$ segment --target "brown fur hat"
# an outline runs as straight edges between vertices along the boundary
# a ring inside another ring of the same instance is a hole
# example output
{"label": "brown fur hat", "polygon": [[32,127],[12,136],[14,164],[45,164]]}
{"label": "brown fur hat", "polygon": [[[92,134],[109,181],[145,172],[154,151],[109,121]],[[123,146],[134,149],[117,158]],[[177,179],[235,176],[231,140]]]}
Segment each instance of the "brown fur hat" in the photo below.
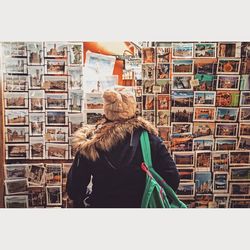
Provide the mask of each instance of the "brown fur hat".
{"label": "brown fur hat", "polygon": [[103,95],[104,101],[104,111],[106,118],[112,121],[120,120],[129,119],[135,116],[136,110],[136,100],[134,95],[126,92],[127,93],[122,93],[122,91],[108,90],[106,91],[105,91]]}

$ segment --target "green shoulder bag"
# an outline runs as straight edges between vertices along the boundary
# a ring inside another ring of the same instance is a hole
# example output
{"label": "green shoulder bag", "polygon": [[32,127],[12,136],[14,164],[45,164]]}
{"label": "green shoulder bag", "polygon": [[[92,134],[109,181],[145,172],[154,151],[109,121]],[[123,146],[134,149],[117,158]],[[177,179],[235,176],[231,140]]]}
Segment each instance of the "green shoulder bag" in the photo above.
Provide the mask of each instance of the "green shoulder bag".
{"label": "green shoulder bag", "polygon": [[143,131],[140,137],[140,140],[142,151],[144,161],[141,165],[142,170],[146,172],[146,184],[141,204],[141,208],[188,208],[182,201],[181,202],[174,191],[165,181],[154,169],[152,165],[151,153],[149,137],[147,132]]}

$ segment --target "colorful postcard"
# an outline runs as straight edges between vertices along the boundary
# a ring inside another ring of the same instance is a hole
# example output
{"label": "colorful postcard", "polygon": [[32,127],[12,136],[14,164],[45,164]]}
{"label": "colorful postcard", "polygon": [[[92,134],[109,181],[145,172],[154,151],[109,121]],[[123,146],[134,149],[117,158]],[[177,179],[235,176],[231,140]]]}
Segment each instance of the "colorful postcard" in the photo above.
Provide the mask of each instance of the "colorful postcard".
{"label": "colorful postcard", "polygon": [[146,94],[154,94],[153,89],[155,85],[155,81],[153,80],[144,80],[142,81],[143,89],[143,93]]}
{"label": "colorful postcard", "polygon": [[67,55],[67,51],[68,51],[66,43],[58,42],[45,42],[45,57],[51,58],[62,57],[66,57]]}
{"label": "colorful postcard", "polygon": [[248,75],[241,75],[240,84],[240,90],[250,90],[250,74]]}
{"label": "colorful postcard", "polygon": [[206,75],[213,75],[215,72],[215,70],[217,62],[217,58],[210,58],[206,59],[202,58],[198,58],[194,60],[195,73],[197,74]]}
{"label": "colorful postcard", "polygon": [[250,91],[241,91],[240,102],[240,106],[250,106]]}
{"label": "colorful postcard", "polygon": [[229,192],[231,196],[250,196],[250,182],[235,183],[231,182],[229,188]]}
{"label": "colorful postcard", "polygon": [[215,208],[228,208],[229,200],[229,195],[223,194],[215,194],[213,198],[213,202],[215,203]]}
{"label": "colorful postcard", "polygon": [[5,125],[28,125],[28,110],[5,110]]}
{"label": "colorful postcard", "polygon": [[180,181],[181,183],[184,182],[194,182],[194,169],[192,168],[178,168],[178,172],[180,177]]}
{"label": "colorful postcard", "polygon": [[239,136],[250,136],[250,123],[240,123],[239,126]]}
{"label": "colorful postcard", "polygon": [[27,208],[29,207],[28,202],[28,196],[26,195],[13,195],[9,196],[5,196],[4,199],[5,208],[15,208],[13,209],[22,208]]}
{"label": "colorful postcard", "polygon": [[46,75],[45,77],[44,75],[44,79],[43,88],[48,92],[54,92],[58,91],[61,92],[65,91],[66,93],[68,86],[68,80],[67,76],[50,76]]}
{"label": "colorful postcard", "polygon": [[171,82],[168,78],[168,80],[156,80],[156,84],[158,84],[155,86],[159,86],[161,89],[161,94],[170,94],[170,88]]}
{"label": "colorful postcard", "polygon": [[201,137],[199,138],[194,138],[193,141],[193,149],[194,151],[199,150],[213,150],[214,148],[214,139],[212,138],[207,137],[203,138],[205,137]]}
{"label": "colorful postcard", "polygon": [[68,84],[70,89],[82,89],[83,87],[83,68],[80,66],[74,67],[68,67]]}
{"label": "colorful postcard", "polygon": [[181,167],[189,167],[194,166],[194,152],[173,152],[173,158],[176,164],[176,166]]}
{"label": "colorful postcard", "polygon": [[240,151],[230,151],[229,154],[229,165],[236,165],[234,166],[242,165],[246,165],[250,163],[250,151],[244,151],[246,150],[242,151],[242,150]]}
{"label": "colorful postcard", "polygon": [[28,65],[42,65],[43,63],[43,56],[44,58],[43,51],[43,46],[42,42],[29,42],[27,43],[28,59]]}
{"label": "colorful postcard", "polygon": [[48,142],[67,142],[68,140],[68,127],[52,127],[46,126],[45,135],[45,141]]}
{"label": "colorful postcard", "polygon": [[28,93],[16,93],[10,92],[12,93],[4,93],[5,103],[5,109],[14,108],[12,109],[17,109],[28,108]]}
{"label": "colorful postcard", "polygon": [[215,43],[195,43],[194,46],[194,57],[201,58],[215,58],[216,56],[216,50],[217,44]]}
{"label": "colorful postcard", "polygon": [[228,191],[228,172],[220,172],[218,173],[214,173],[213,176],[213,193],[227,193]]}
{"label": "colorful postcard", "polygon": [[170,70],[170,64],[164,63],[166,64],[158,64],[157,67],[156,75],[156,79],[167,79],[169,78]]}
{"label": "colorful postcard", "polygon": [[216,151],[212,152],[212,171],[215,172],[224,172],[228,171],[229,156],[228,151]]}
{"label": "colorful postcard", "polygon": [[215,119],[215,108],[211,107],[212,108],[206,107],[195,107],[194,110],[194,116],[193,120],[196,121],[205,121],[203,122],[208,121],[208,122],[210,121],[214,121]]}
{"label": "colorful postcard", "polygon": [[160,136],[163,141],[169,141],[170,132],[171,128],[172,127],[168,126],[166,127],[158,127],[159,136]]}
{"label": "colorful postcard", "polygon": [[67,109],[68,95],[64,93],[57,93],[53,94],[47,93],[46,96],[46,109]]}
{"label": "colorful postcard", "polygon": [[47,143],[46,146],[46,158],[49,159],[68,159],[68,144],[51,143]]}
{"label": "colorful postcard", "polygon": [[230,181],[250,181],[250,166],[245,166],[239,167],[239,166],[237,167],[230,167]]}
{"label": "colorful postcard", "polygon": [[96,111],[92,110],[94,111],[87,111],[86,114],[86,120],[88,125],[94,125],[103,118],[103,113],[104,115],[103,111]]}
{"label": "colorful postcard", "polygon": [[29,131],[31,136],[42,136],[44,134],[45,130],[45,117],[44,113],[30,113],[29,116]]}
{"label": "colorful postcard", "polygon": [[46,184],[49,185],[61,185],[62,183],[62,165],[60,164],[46,164]]}
{"label": "colorful postcard", "polygon": [[180,183],[177,191],[176,192],[177,196],[181,198],[186,197],[193,197],[195,194],[195,184],[193,183]]}
{"label": "colorful postcard", "polygon": [[68,120],[67,113],[66,111],[60,111],[54,110],[56,111],[46,111],[46,125],[66,125],[68,124]]}
{"label": "colorful postcard", "polygon": [[171,121],[174,122],[192,122],[193,120],[193,108],[189,107],[172,107],[171,110]]}
{"label": "colorful postcard", "polygon": [[216,96],[216,105],[222,107],[237,107],[239,105],[239,101],[240,93],[239,91],[217,91]]}
{"label": "colorful postcard", "polygon": [[194,94],[194,106],[215,106],[216,94],[216,92],[214,91],[195,91]]}
{"label": "colorful postcard", "polygon": [[169,47],[157,47],[157,63],[168,63],[170,61],[171,53],[171,48]]}
{"label": "colorful postcard", "polygon": [[32,89],[39,89],[43,86],[44,78],[44,67],[42,66],[29,66],[28,69],[28,74],[30,78],[29,83],[29,88]]}
{"label": "colorful postcard", "polygon": [[83,63],[83,43],[73,43],[68,45],[69,52],[68,55],[69,62],[69,66],[75,66],[82,65]]}
{"label": "colorful postcard", "polygon": [[27,178],[28,178],[29,185],[34,185],[39,186],[43,184],[44,184],[45,173],[45,169],[44,164],[31,164],[28,169],[28,174]]}
{"label": "colorful postcard", "polygon": [[208,171],[211,169],[211,165],[212,153],[211,151],[196,151],[196,155],[195,160],[196,158],[196,163],[195,165],[197,170],[201,170]]}
{"label": "colorful postcard", "polygon": [[217,108],[216,117],[216,121],[223,122],[236,122],[238,117],[239,109],[237,108],[229,108],[219,107]]}
{"label": "colorful postcard", "polygon": [[28,159],[29,155],[29,144],[6,144],[6,159]]}
{"label": "colorful postcard", "polygon": [[239,42],[220,42],[218,45],[218,57],[231,57],[235,58],[236,57],[240,57],[241,55],[241,43]]}
{"label": "colorful postcard", "polygon": [[193,74],[194,68],[194,64],[192,59],[186,60],[182,59],[184,60],[177,60],[175,58],[172,62],[173,64],[172,66],[173,74]]}
{"label": "colorful postcard", "polygon": [[193,136],[196,137],[209,136],[213,136],[214,134],[215,127],[215,123],[210,123],[194,122],[193,125]]}
{"label": "colorful postcard", "polygon": [[19,194],[27,193],[28,189],[28,183],[26,177],[25,179],[11,180],[5,180],[5,189],[6,195],[10,195]]}
{"label": "colorful postcard", "polygon": [[239,149],[250,150],[250,137],[246,137],[242,136],[240,138],[239,136],[238,146],[237,144],[237,149]]}
{"label": "colorful postcard", "polygon": [[157,109],[160,110],[170,110],[170,95],[158,94],[157,97]]}
{"label": "colorful postcard", "polygon": [[239,74],[240,70],[241,59],[228,59],[224,58],[222,59],[218,59],[217,72],[217,74]]}
{"label": "colorful postcard", "polygon": [[198,84],[197,86],[193,86],[193,89],[196,91],[211,91],[215,90],[215,77],[214,75],[204,74],[195,74],[195,80],[198,80]]}
{"label": "colorful postcard", "polygon": [[173,43],[172,46],[172,57],[175,58],[192,58],[193,56],[193,43]]}
{"label": "colorful postcard", "polygon": [[215,150],[235,150],[237,146],[237,138],[216,138],[215,143]]}
{"label": "colorful postcard", "polygon": [[27,164],[6,164],[5,167],[5,179],[9,180],[14,179],[22,179],[27,178],[27,174],[28,166]]}
{"label": "colorful postcard", "polygon": [[196,194],[211,194],[212,192],[212,176],[210,171],[199,171],[195,173],[195,180]]}
{"label": "colorful postcard", "polygon": [[171,125],[172,126],[171,133],[174,134],[192,134],[192,129],[193,123],[184,123],[172,122]]}
{"label": "colorful postcard", "polygon": [[170,111],[160,110],[162,111],[157,111],[157,126],[169,126],[170,124]]}
{"label": "colorful postcard", "polygon": [[249,122],[250,120],[250,107],[243,107],[245,108],[240,108],[240,112],[239,119],[240,122]]}
{"label": "colorful postcard", "polygon": [[238,123],[218,123],[216,124],[215,135],[217,137],[237,137],[238,127]]}
{"label": "colorful postcard", "polygon": [[192,147],[193,141],[192,135],[188,134],[182,134],[184,135],[178,134],[173,134],[171,137],[171,150],[174,151],[192,151]]}
{"label": "colorful postcard", "polygon": [[46,74],[55,75],[63,75],[67,73],[66,62],[65,60],[51,59],[45,59],[45,72]]}
{"label": "colorful postcard", "polygon": [[178,75],[179,76],[174,75],[173,77],[172,75],[172,90],[192,90],[193,88],[190,82],[191,82],[192,79],[193,81],[193,76],[186,75],[182,76]]}
{"label": "colorful postcard", "polygon": [[193,106],[193,102],[194,92],[192,91],[183,91],[179,90],[181,91],[172,91],[171,98],[171,103],[172,107],[191,107]]}
{"label": "colorful postcard", "polygon": [[154,110],[155,108],[155,95],[143,95],[143,110]]}
{"label": "colorful postcard", "polygon": [[218,75],[217,80],[217,90],[237,90],[239,89],[240,77],[239,75],[234,76],[232,75]]}
{"label": "colorful postcard", "polygon": [[28,76],[24,75],[17,75],[7,74],[3,74],[3,81],[5,84],[4,90],[10,92],[14,91],[16,92],[20,91],[21,92],[28,91],[29,82],[30,78]]}
{"label": "colorful postcard", "polygon": [[250,208],[250,199],[240,198],[242,199],[238,198],[230,198],[229,208]]}
{"label": "colorful postcard", "polygon": [[29,206],[32,207],[41,207],[41,208],[45,206],[45,191],[44,186],[30,186],[29,189]]}
{"label": "colorful postcard", "polygon": [[62,204],[62,186],[46,186],[46,202],[47,206],[61,206]]}
{"label": "colorful postcard", "polygon": [[89,109],[103,109],[103,101],[102,94],[92,93],[87,93],[85,94],[86,108]]}
{"label": "colorful postcard", "polygon": [[6,58],[5,59],[5,70],[7,73],[16,74],[26,74],[27,72],[27,58],[16,58],[8,57]]}
{"label": "colorful postcard", "polygon": [[147,47],[149,48],[142,48],[142,62],[145,63],[155,63],[155,48],[151,47]]}
{"label": "colorful postcard", "polygon": [[83,91],[81,90],[70,90],[69,93],[69,112],[81,112],[83,109]]}
{"label": "colorful postcard", "polygon": [[142,79],[147,80],[154,80],[155,78],[155,64],[142,64]]}
{"label": "colorful postcard", "polygon": [[30,158],[33,159],[43,159],[45,156],[45,151],[44,138],[42,137],[30,137]]}
{"label": "colorful postcard", "polygon": [[45,95],[44,90],[30,90],[29,93],[29,111],[32,112],[44,112],[45,108],[44,106],[45,101],[44,99]]}

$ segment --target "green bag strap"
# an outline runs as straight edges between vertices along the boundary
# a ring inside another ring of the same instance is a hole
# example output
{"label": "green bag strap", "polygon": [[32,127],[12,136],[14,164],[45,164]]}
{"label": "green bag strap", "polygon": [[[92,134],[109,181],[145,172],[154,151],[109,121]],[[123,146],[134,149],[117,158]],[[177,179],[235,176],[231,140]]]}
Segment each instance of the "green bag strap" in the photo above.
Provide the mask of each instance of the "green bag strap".
{"label": "green bag strap", "polygon": [[182,203],[174,191],[153,168],[151,154],[151,150],[150,145],[149,136],[147,131],[143,131],[140,137],[140,140],[142,151],[144,161],[150,171],[151,170],[153,175],[159,183],[164,189],[167,195],[172,199],[175,204],[181,205]]}

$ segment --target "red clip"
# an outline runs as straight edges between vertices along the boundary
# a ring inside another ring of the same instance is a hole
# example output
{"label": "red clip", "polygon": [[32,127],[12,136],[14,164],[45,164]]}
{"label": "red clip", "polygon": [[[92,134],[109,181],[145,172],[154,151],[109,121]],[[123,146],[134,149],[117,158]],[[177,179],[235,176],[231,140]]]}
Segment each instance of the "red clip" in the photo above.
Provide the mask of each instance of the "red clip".
{"label": "red clip", "polygon": [[141,164],[141,168],[145,173],[146,171],[146,173],[150,178],[154,178],[153,177],[148,169],[148,168],[144,162]]}

